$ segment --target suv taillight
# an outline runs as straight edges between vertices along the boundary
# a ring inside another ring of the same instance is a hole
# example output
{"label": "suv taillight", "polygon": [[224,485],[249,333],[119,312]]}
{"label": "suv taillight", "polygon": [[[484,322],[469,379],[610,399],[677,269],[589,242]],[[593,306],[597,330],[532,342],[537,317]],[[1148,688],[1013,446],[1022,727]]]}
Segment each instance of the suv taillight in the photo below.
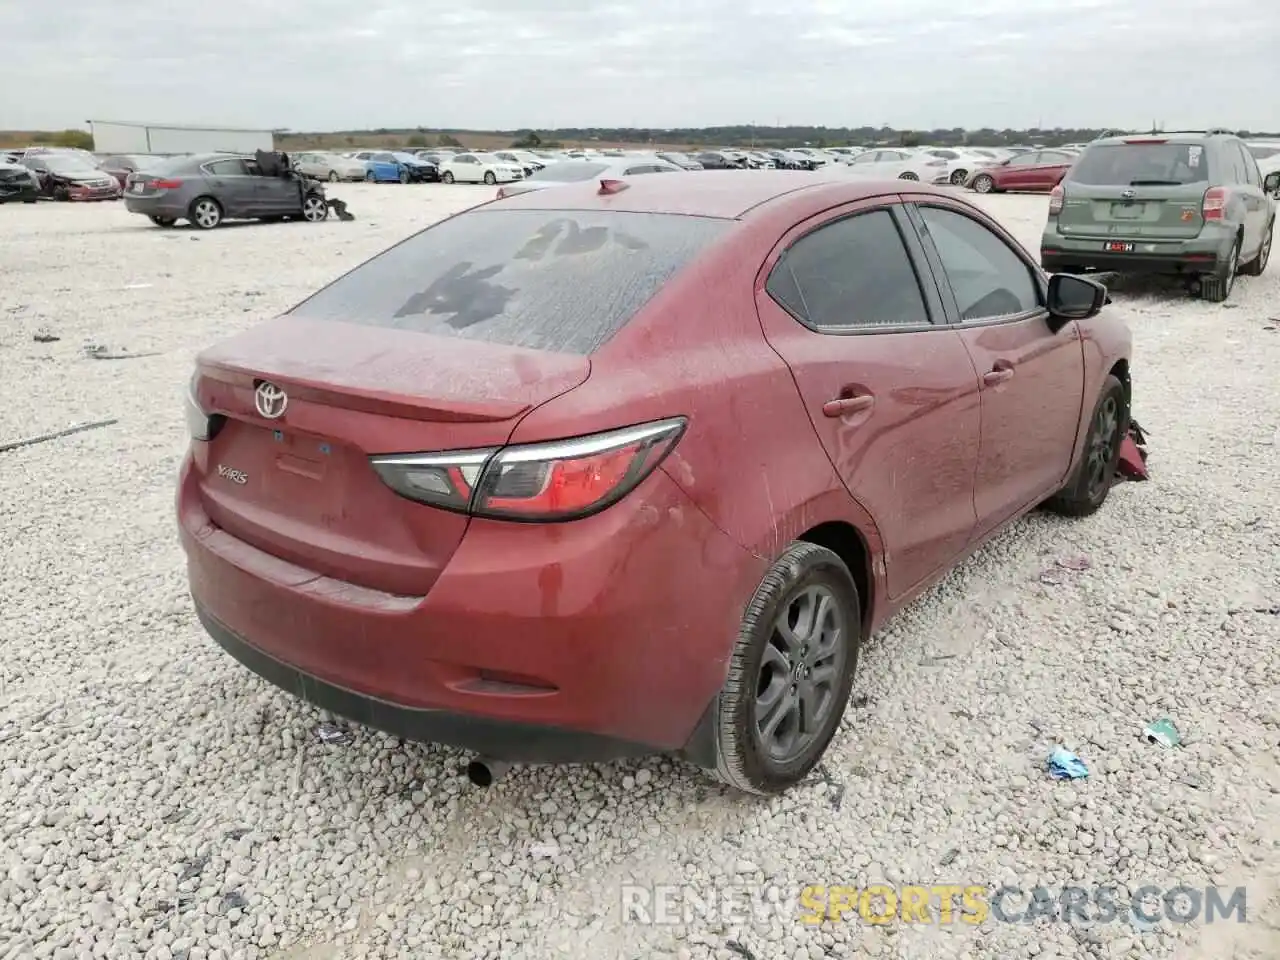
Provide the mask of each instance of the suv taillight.
{"label": "suv taillight", "polygon": [[1224,211],[1226,203],[1226,191],[1220,187],[1212,187],[1205,191],[1202,206],[1202,216],[1205,221],[1221,221],[1224,217]]}
{"label": "suv taillight", "polygon": [[1048,211],[1050,216],[1059,214],[1063,208],[1064,202],[1064,187],[1060,184],[1053,188],[1050,194]]}
{"label": "suv taillight", "polygon": [[479,517],[534,522],[574,520],[598,513],[623,498],[653,472],[683,434],[687,421],[679,417],[568,440],[487,449],[372,457],[370,463],[385,483],[402,496],[426,504]]}

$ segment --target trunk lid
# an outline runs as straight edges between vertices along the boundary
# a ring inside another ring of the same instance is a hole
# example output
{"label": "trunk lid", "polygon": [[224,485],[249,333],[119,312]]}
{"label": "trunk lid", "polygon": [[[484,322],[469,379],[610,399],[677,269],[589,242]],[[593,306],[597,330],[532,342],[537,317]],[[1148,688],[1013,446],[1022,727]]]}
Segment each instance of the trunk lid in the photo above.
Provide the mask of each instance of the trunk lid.
{"label": "trunk lid", "polygon": [[1063,181],[1063,207],[1057,221],[1062,235],[1115,239],[1176,240],[1197,237],[1203,227],[1202,210],[1204,194],[1210,185],[1210,155],[1199,142],[1159,137],[1136,137],[1117,142],[1093,143],[1083,152]]}
{"label": "trunk lid", "polygon": [[[251,330],[200,354],[196,392],[202,409],[225,419],[209,443],[197,444],[196,475],[203,506],[214,524],[257,548],[322,575],[398,596],[424,596],[460,543],[468,517],[402,499],[383,483],[368,462],[369,455],[501,446],[522,416],[535,406],[586,381],[590,368],[588,358],[399,330],[285,316]],[[282,415],[266,418],[255,405],[255,389],[264,379],[282,389],[288,398]]]}
{"label": "trunk lid", "polygon": [[1157,240],[1189,239],[1198,236],[1203,226],[1202,209],[1205,186],[1169,185],[1102,186],[1065,182],[1064,187],[1063,207],[1058,219],[1059,229],[1064,236],[1095,236],[1109,239],[1134,238]]}

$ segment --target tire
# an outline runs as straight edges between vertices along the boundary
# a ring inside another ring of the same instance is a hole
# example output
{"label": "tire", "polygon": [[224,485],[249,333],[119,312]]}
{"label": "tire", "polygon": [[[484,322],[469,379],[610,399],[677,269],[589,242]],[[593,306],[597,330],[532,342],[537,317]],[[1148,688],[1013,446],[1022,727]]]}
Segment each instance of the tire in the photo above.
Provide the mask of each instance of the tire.
{"label": "tire", "polygon": [[972,186],[975,191],[981,194],[986,194],[994,192],[994,179],[985,173],[976,177]]}
{"label": "tire", "polygon": [[496,175],[491,171],[489,171],[484,174],[484,183],[489,186],[492,186],[496,184]]}
{"label": "tire", "polygon": [[365,178],[366,182],[375,183],[377,182],[377,177],[375,172],[371,169],[366,171]]}
{"label": "tire", "polygon": [[173,227],[176,223],[176,218],[165,217],[161,216],[150,216],[149,218],[152,223],[158,227],[167,228]]}
{"label": "tire", "polygon": [[1268,226],[1263,237],[1262,246],[1257,256],[1247,264],[1242,265],[1239,271],[1240,275],[1254,277],[1262,275],[1268,264],[1272,243],[1275,224],[1273,220]]}
{"label": "tire", "polygon": [[1237,237],[1232,246],[1225,265],[1216,273],[1200,277],[1199,295],[1201,299],[1214,303],[1226,302],[1234,287],[1235,281],[1240,272],[1239,258],[1241,245],[1241,240]]}
{"label": "tire", "polygon": [[196,227],[203,230],[210,230],[219,226],[223,218],[223,209],[215,198],[207,196],[201,196],[192,201],[188,210],[188,220]]}
{"label": "tire", "polygon": [[442,179],[445,184],[453,184],[455,180],[454,176],[451,171],[447,171],[443,174]]}
{"label": "tire", "polygon": [[955,186],[963,186],[968,176],[968,171],[962,170],[957,170],[952,173],[950,180],[951,184]]}
{"label": "tire", "polygon": [[909,181],[918,181],[919,179],[918,175],[910,171],[906,171],[899,175],[898,179]]}
{"label": "tire", "polygon": [[401,169],[398,174],[398,179],[401,184],[408,184],[410,180],[410,175],[408,169]]}
{"label": "tire", "polygon": [[309,193],[303,198],[302,218],[308,222],[317,223],[324,221],[328,217],[329,209],[324,197],[316,193]]}
{"label": "tire", "polygon": [[340,178],[337,172],[331,169],[328,174],[327,178],[329,182],[334,183],[339,182]]}
{"label": "tire", "polygon": [[1090,418],[1089,427],[1080,461],[1067,485],[1045,503],[1046,509],[1063,516],[1086,517],[1096,512],[1106,500],[1113,483],[1122,441],[1129,431],[1129,411],[1125,388],[1118,378],[1110,374],[1104,383]]}
{"label": "tire", "polygon": [[53,193],[53,199],[57,202],[70,202],[70,195],[69,190],[65,187],[56,187]]}
{"label": "tire", "polygon": [[[794,542],[768,570],[746,610],[730,662],[728,676],[715,705],[716,764],[711,776],[746,793],[765,795],[781,793],[804,779],[822,757],[842,720],[855,673],[862,635],[860,598],[851,574],[837,554],[813,543]],[[832,671],[817,710],[819,721],[788,750],[772,740],[784,727],[791,730],[800,725],[796,680],[810,677],[814,668]],[[803,646],[798,659],[787,656],[784,635],[778,629],[779,620],[791,623],[793,640],[796,614],[802,623],[806,612],[821,613],[823,623],[833,628],[819,639],[820,650]],[[782,700],[784,716],[766,742],[756,715],[761,695],[771,693]]]}

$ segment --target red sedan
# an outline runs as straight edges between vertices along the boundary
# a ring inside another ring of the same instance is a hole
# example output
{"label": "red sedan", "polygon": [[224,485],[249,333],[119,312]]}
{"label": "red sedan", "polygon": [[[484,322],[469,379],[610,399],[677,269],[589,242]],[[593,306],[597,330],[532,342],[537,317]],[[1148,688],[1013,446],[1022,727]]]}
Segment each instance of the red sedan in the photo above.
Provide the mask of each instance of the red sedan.
{"label": "red sedan", "polygon": [[976,169],[968,177],[965,185],[980,193],[1015,191],[1028,192],[1048,192],[1058,185],[1079,156],[1075,152],[1063,150],[1039,150],[1020,154],[994,164]]}
{"label": "red sedan", "polygon": [[1000,529],[1039,504],[1080,517],[1104,504],[1128,422],[1130,333],[1121,322],[1101,313],[1106,290],[1087,278],[1043,275],[1032,256],[975,206],[929,186],[754,172],[707,172],[566,186],[484,204],[438,223],[366,262],[281,316],[201,353],[186,406],[192,443],[181,472],[177,508],[197,614],[215,640],[251,670],[316,705],[398,736],[477,750],[471,779],[486,784],[509,762],[574,762],[674,751],[741,790],[772,794],[800,781],[822,756],[844,713],[863,638]]}

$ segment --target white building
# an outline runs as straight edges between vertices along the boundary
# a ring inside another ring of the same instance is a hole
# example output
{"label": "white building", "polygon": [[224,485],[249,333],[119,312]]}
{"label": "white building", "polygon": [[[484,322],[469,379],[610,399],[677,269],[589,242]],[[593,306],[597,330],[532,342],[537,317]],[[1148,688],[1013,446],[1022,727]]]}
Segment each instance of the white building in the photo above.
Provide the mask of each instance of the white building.
{"label": "white building", "polygon": [[259,149],[269,151],[274,149],[274,132],[270,130],[226,128],[100,121],[90,120],[89,124],[94,143],[94,152],[116,154],[176,154],[220,152],[251,153]]}

